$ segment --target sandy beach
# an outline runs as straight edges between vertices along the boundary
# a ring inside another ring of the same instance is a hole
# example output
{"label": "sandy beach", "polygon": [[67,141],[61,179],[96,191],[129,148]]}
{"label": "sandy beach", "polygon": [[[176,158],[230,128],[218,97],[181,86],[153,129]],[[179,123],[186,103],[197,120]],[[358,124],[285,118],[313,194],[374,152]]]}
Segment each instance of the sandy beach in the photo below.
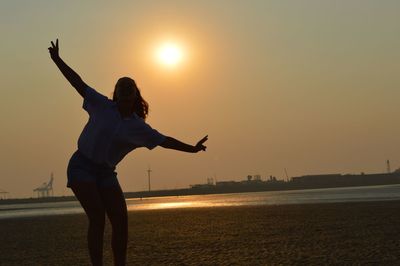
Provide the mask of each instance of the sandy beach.
{"label": "sandy beach", "polygon": [[[129,212],[128,265],[272,265],[283,264],[287,265],[348,264],[398,264],[400,260],[400,201],[382,202],[342,203],[297,205],[199,208],[141,211]],[[0,265],[90,265],[86,245],[86,233],[87,221],[85,215],[65,215],[57,216],[40,217],[0,220]],[[110,225],[106,224],[105,265],[112,265],[110,242]]]}

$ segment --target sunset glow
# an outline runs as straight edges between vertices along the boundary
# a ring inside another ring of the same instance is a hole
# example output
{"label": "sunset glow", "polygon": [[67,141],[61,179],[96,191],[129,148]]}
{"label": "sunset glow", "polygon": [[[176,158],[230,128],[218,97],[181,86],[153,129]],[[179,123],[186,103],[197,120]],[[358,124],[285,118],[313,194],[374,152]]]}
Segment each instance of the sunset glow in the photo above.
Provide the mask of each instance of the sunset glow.
{"label": "sunset glow", "polygon": [[182,61],[183,57],[183,52],[181,47],[174,43],[168,42],[170,43],[165,43],[163,44],[157,49],[156,54],[157,61],[163,65],[170,67],[173,67],[177,65]]}

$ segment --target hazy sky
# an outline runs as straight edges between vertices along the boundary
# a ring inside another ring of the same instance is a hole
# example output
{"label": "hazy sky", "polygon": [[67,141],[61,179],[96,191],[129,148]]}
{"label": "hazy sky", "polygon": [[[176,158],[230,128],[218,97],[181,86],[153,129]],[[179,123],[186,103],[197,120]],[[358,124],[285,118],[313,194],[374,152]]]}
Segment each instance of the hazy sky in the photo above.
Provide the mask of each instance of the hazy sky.
{"label": "hazy sky", "polygon": [[[49,57],[47,49],[50,41],[58,37],[60,41],[60,55],[88,84],[110,97],[115,83],[120,76],[129,76],[135,79],[150,107],[149,124],[163,133],[192,144],[208,133],[209,139],[207,153],[188,154],[157,148],[152,151],[140,148],[128,155],[118,167],[119,179],[124,191],[136,191],[147,189],[146,168],[152,167],[152,187],[156,189],[186,187],[192,184],[206,182],[207,177],[215,177],[219,180],[243,180],[247,174],[275,175],[282,180],[285,167],[290,176],[324,173],[382,172],[386,170],[385,160],[390,159],[393,168],[400,167],[400,125],[399,121],[400,83],[400,2],[367,0],[316,1],[231,1],[29,1],[1,0],[0,5],[0,79],[1,85],[0,130],[0,188],[10,192],[12,197],[28,197],[33,195],[32,190],[49,179],[50,171],[55,173],[55,195],[71,194],[66,187],[66,166],[71,155],[76,149],[77,139],[88,118],[87,113],[81,108],[82,99],[62,76]],[[169,40],[181,44],[185,51],[184,61],[173,69],[166,68],[154,60],[154,48]]]}

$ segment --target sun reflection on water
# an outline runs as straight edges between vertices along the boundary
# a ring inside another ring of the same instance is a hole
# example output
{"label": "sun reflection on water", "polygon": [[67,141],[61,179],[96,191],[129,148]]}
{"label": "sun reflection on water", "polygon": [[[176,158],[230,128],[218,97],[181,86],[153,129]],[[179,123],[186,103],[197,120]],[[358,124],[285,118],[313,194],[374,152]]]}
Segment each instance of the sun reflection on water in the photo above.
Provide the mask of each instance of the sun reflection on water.
{"label": "sun reflection on water", "polygon": [[128,211],[135,210],[147,210],[166,209],[183,208],[204,207],[209,207],[212,205],[211,204],[207,202],[195,201],[174,201],[170,202],[157,202],[147,203],[141,202],[140,204],[136,204],[128,203]]}
{"label": "sun reflection on water", "polygon": [[245,203],[237,200],[241,196],[237,196],[229,199],[221,195],[202,195],[200,196],[180,196],[176,197],[154,198],[132,199],[127,199],[127,206],[129,211],[140,210],[172,209],[181,208],[194,208],[207,207],[230,206],[242,205]]}

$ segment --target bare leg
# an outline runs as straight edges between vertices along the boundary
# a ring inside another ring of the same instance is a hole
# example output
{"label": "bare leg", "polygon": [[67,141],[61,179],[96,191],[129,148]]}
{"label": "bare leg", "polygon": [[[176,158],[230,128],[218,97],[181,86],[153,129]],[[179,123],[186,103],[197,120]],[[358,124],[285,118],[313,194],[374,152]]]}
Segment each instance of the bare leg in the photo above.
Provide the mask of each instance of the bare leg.
{"label": "bare leg", "polygon": [[118,266],[122,266],[126,264],[127,237],[128,237],[127,210],[125,199],[122,191],[119,185],[118,187],[100,188],[100,195],[106,210],[106,212],[112,226],[112,247],[114,258],[114,265]]}
{"label": "bare leg", "polygon": [[92,264],[92,265],[97,266],[103,265],[102,259],[103,255],[103,243],[105,220],[105,209],[100,196],[98,188],[95,183],[87,182],[82,182],[78,183],[74,183],[71,188],[77,198],[84,209],[89,220],[88,234],[87,236],[89,252]]}

